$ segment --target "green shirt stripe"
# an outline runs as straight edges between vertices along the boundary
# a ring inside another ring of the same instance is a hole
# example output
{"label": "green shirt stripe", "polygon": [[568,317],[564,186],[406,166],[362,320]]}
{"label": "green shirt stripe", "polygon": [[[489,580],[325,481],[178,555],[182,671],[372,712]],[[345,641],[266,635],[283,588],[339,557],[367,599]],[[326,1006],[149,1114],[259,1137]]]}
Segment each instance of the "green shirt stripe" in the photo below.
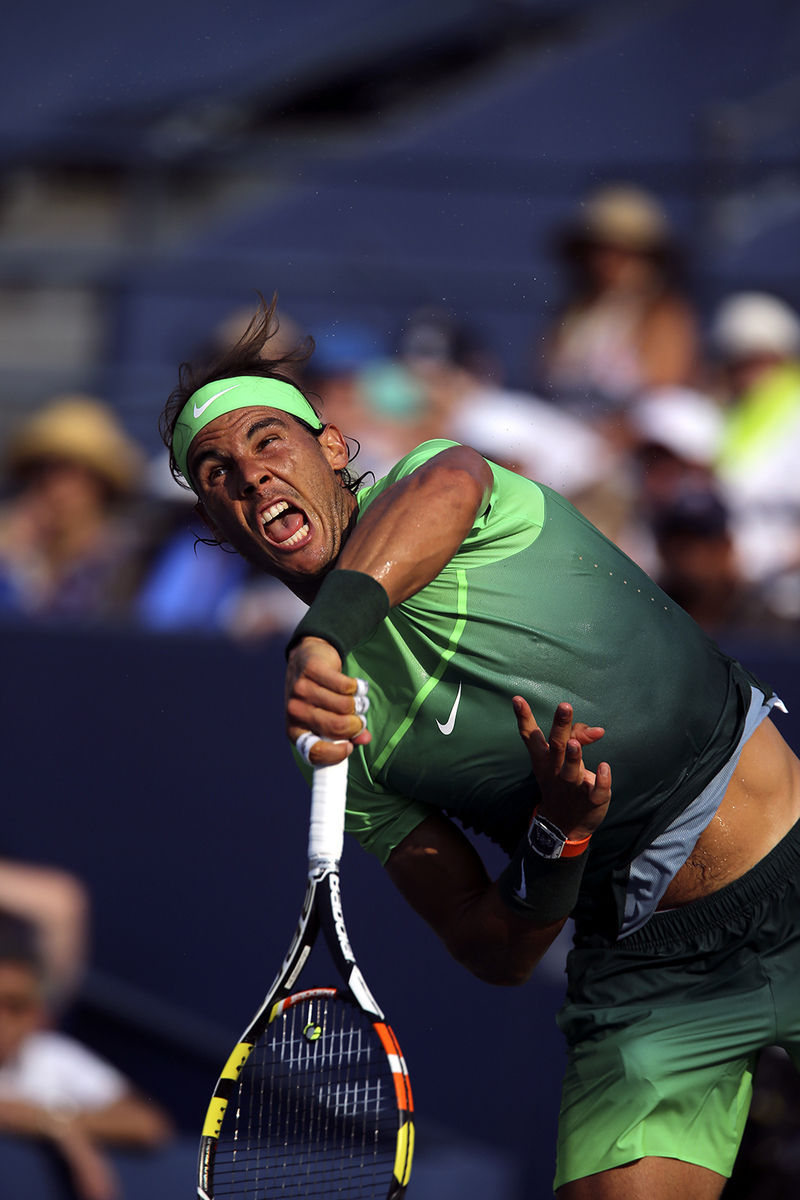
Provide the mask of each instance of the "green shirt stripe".
{"label": "green shirt stripe", "polygon": [[457,571],[457,607],[459,616],[449,640],[448,646],[442,655],[439,668],[425,683],[414,698],[406,716],[375,760],[372,769],[378,771],[383,767],[392,753],[409,729],[423,703],[442,676],[448,664],[455,653],[466,625],[467,591],[467,573],[462,569]]}

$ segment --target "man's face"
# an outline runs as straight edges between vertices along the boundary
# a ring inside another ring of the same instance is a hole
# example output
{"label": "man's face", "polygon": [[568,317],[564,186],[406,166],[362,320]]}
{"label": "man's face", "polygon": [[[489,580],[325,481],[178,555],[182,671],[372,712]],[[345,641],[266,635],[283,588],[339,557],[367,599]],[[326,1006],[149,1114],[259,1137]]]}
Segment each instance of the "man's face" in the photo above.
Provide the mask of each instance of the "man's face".
{"label": "man's face", "polygon": [[25,494],[38,530],[45,535],[55,536],[65,531],[71,532],[89,520],[94,521],[107,507],[107,494],[105,485],[98,475],[80,463],[56,459],[45,459],[31,467],[26,473]]}
{"label": "man's face", "polygon": [[44,1019],[44,1011],[39,982],[33,969],[26,964],[9,960],[0,962],[0,1064],[4,1063],[16,1053],[28,1036],[42,1026]]}
{"label": "man's face", "polygon": [[281,580],[304,599],[309,593],[309,584],[336,560],[342,546],[356,502],[335,473],[347,464],[348,455],[345,441],[336,427],[329,424],[317,438],[289,415],[272,408],[253,406],[222,415],[203,428],[193,439],[188,456],[188,468],[199,495],[201,514],[213,530],[256,566]]}

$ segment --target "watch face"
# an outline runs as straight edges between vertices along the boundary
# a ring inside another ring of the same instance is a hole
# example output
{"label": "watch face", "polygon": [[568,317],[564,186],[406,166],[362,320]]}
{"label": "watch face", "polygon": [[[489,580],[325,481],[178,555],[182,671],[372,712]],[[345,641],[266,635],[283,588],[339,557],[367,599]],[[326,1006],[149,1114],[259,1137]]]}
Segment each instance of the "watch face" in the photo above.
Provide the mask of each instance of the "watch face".
{"label": "watch face", "polygon": [[544,857],[554,859],[560,857],[565,842],[534,818],[531,824],[528,834],[528,840],[533,850]]}

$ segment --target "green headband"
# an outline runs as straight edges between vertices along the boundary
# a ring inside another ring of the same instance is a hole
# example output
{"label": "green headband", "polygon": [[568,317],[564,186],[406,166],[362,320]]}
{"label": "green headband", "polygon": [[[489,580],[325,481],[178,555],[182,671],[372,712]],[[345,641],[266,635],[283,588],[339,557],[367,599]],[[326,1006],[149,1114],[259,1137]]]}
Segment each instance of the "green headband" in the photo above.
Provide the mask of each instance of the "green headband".
{"label": "green headband", "polygon": [[194,438],[201,429],[219,416],[246,407],[270,407],[301,419],[319,432],[324,426],[311,405],[297,388],[282,380],[256,376],[244,376],[213,381],[205,385],[192,395],[180,413],[173,430],[172,449],[176,463],[187,482],[193,487],[187,464],[189,448]]}

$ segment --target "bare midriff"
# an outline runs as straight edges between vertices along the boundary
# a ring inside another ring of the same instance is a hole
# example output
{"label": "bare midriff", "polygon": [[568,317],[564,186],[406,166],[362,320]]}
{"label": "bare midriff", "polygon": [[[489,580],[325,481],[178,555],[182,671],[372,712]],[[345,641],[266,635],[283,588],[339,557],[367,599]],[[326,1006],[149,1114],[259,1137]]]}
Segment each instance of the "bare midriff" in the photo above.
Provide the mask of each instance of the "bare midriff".
{"label": "bare midriff", "polygon": [[715,816],[701,835],[687,860],[670,883],[658,907],[662,909],[681,906],[703,897],[736,880],[768,854],[800,818],[800,762],[778,732],[771,720],[767,719],[758,728],[745,745],[733,776]]}

